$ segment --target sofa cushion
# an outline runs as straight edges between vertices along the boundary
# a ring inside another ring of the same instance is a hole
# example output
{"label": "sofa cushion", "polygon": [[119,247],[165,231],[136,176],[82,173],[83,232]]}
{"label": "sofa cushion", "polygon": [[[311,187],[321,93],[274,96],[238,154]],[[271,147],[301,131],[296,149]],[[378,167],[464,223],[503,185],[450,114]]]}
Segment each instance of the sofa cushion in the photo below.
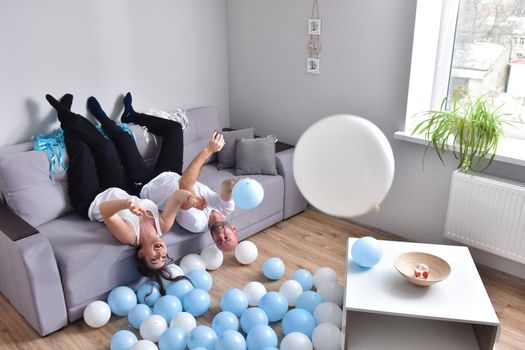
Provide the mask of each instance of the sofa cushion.
{"label": "sofa cushion", "polygon": [[225,143],[222,149],[218,153],[218,161],[217,168],[220,169],[234,168],[236,164],[236,154],[237,140],[243,138],[254,138],[254,128],[252,127],[250,128],[223,132],[224,140]]}
{"label": "sofa cushion", "polygon": [[270,135],[264,138],[247,139],[243,138],[237,140],[236,159],[236,166],[235,175],[267,174],[265,175],[277,175],[277,172],[275,156],[275,146],[276,138]]}
{"label": "sofa cushion", "polygon": [[18,215],[32,225],[37,226],[54,219],[71,211],[72,207],[69,199],[67,185],[67,174],[60,166],[56,164],[53,179],[49,179],[49,161],[46,153],[42,151],[26,151],[22,152],[5,152],[0,154],[0,189],[4,196],[6,204]]}
{"label": "sofa cushion", "polygon": [[[186,169],[189,164],[195,157],[208,143],[211,136],[214,131],[221,131],[219,112],[218,108],[214,107],[200,107],[198,108],[188,109],[186,112],[190,125],[184,132],[184,158],[183,170]],[[217,158],[216,154],[208,159],[207,163],[215,162]]]}

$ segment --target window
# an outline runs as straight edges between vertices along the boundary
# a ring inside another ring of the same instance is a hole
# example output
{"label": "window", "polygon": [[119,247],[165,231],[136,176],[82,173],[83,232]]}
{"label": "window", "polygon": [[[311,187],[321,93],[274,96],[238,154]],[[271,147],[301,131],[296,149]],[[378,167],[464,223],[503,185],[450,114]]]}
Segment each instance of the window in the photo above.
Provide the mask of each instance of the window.
{"label": "window", "polygon": [[493,101],[494,106],[501,106],[502,110],[509,114],[507,118],[515,124],[515,128],[509,128],[508,132],[512,137],[525,138],[525,127],[519,122],[525,119],[525,59],[522,58],[525,53],[525,1],[521,0],[418,0],[417,7],[409,91],[405,130],[409,133],[419,120],[415,115],[420,112],[432,109],[439,109],[442,101],[447,96],[455,96],[460,100],[468,95],[475,98],[482,96]]}

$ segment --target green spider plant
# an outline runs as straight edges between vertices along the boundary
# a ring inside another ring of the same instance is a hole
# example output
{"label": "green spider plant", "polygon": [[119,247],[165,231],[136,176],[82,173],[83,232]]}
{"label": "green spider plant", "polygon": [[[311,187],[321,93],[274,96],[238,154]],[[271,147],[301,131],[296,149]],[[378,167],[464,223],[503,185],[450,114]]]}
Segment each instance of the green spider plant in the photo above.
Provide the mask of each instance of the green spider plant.
{"label": "green spider plant", "polygon": [[[455,158],[459,160],[458,169],[465,173],[470,170],[482,172],[488,168],[493,162],[499,141],[504,133],[503,126],[511,124],[501,118],[507,114],[501,112],[499,107],[495,109],[483,96],[473,100],[468,98],[459,103],[456,97],[446,97],[442,102],[439,110],[432,110],[421,113],[426,118],[414,128],[412,134],[424,134],[426,139],[430,141],[425,150],[425,155],[429,146],[433,145],[439,159],[444,165],[443,153],[451,148]],[[449,100],[452,105],[451,110],[445,110]],[[486,161],[489,154],[490,158]]]}

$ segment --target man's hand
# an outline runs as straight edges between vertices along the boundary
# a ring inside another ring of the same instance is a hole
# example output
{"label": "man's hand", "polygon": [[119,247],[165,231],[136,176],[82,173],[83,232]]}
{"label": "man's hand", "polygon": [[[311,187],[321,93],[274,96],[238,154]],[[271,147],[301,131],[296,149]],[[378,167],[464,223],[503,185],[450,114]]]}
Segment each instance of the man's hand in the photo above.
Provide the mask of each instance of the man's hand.
{"label": "man's hand", "polygon": [[214,153],[219,151],[223,148],[225,141],[224,143],[224,138],[222,134],[215,132],[214,132],[207,146],[208,151],[212,153]]}
{"label": "man's hand", "polygon": [[238,180],[234,178],[230,179],[227,179],[222,182],[221,187],[221,199],[227,202],[231,200],[232,196],[232,190],[234,186]]}
{"label": "man's hand", "polygon": [[134,199],[133,198],[129,198],[127,201],[127,209],[129,209],[134,215],[141,216],[145,214],[146,214],[146,211],[145,210],[140,204],[136,203]]}

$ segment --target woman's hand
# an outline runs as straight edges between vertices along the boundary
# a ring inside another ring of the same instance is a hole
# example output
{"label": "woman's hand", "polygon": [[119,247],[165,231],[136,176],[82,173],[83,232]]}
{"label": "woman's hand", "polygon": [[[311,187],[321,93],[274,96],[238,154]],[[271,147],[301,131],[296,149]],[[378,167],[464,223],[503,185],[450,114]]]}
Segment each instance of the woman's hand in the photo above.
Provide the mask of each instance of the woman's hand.
{"label": "woman's hand", "polygon": [[146,214],[146,212],[144,208],[138,203],[137,204],[133,198],[129,198],[127,201],[127,209],[129,209],[134,215],[141,216]]}
{"label": "woman's hand", "polygon": [[215,132],[214,132],[208,144],[207,148],[209,152],[214,153],[219,151],[223,148],[224,144],[225,144],[223,135],[219,133]]}

